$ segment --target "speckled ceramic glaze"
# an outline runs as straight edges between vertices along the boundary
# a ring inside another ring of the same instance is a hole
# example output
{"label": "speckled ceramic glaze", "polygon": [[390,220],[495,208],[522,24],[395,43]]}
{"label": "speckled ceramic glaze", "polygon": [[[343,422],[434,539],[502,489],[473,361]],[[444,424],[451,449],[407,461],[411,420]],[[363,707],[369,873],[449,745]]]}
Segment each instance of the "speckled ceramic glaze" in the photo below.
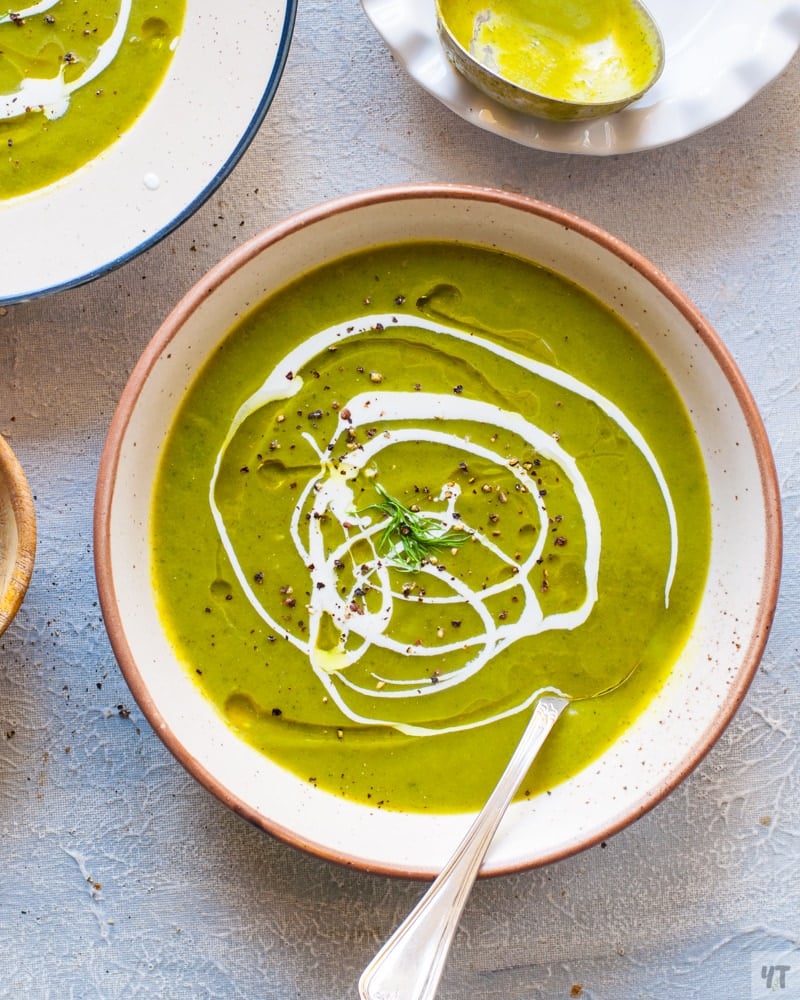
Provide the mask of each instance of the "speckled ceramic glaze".
{"label": "speckled ceramic glaze", "polygon": [[156,612],[150,574],[150,497],[163,440],[183,393],[200,367],[244,311],[307,268],[370,244],[415,238],[457,240],[497,247],[544,265],[574,281],[614,309],[653,349],[676,385],[692,417],[708,471],[712,508],[712,549],[709,581],[694,630],[666,686],[625,735],[591,766],[547,795],[511,807],[488,854],[483,874],[507,872],[553,861],[602,840],[650,809],[691,771],[723,731],[745,694],[764,648],[777,596],[781,547],[779,499],[769,444],[748,388],[720,339],[685,296],[649,262],[609,234],[561,210],[522,197],[490,190],[447,186],[416,186],[374,191],[331,202],[275,225],[216,266],[181,302],[158,331],[135,368],[112,421],[99,473],[95,521],[96,572],[104,617],[115,653],[133,693],[152,725],[185,768],[230,807],[273,834],[316,854],[369,870],[426,877],[440,870],[464,828],[464,817],[397,814],[359,806],[320,792],[279,768],[234,736],[176,660]]}
{"label": "speckled ceramic glaze", "polygon": [[274,97],[288,53],[297,0],[269,0],[253,5],[220,6],[208,0],[188,0],[183,29],[164,81],[142,114],[121,137],[101,155],[61,181],[33,193],[0,201],[0,229],[5,234],[25,234],[14,239],[0,269],[0,303],[19,301],[93,279],[147,249],[195,211],[230,172],[254,137]]}
{"label": "speckled ceramic glaze", "polygon": [[31,579],[36,549],[36,526],[34,505],[31,493],[24,471],[10,446],[0,434],[0,635],[6,630],[20,607]]}

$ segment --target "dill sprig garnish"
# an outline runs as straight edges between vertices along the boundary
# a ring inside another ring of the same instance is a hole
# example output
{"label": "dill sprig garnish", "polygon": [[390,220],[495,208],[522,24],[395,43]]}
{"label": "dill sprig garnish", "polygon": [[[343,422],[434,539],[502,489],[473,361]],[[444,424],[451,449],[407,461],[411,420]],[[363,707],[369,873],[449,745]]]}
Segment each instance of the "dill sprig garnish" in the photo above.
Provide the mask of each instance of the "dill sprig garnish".
{"label": "dill sprig garnish", "polygon": [[381,502],[372,504],[361,511],[377,510],[388,518],[377,545],[379,553],[390,560],[397,569],[408,572],[418,572],[424,562],[428,561],[441,551],[461,545],[470,537],[468,532],[445,527],[440,520],[423,515],[410,509],[393,497],[378,483],[374,483],[375,488],[382,498]]}

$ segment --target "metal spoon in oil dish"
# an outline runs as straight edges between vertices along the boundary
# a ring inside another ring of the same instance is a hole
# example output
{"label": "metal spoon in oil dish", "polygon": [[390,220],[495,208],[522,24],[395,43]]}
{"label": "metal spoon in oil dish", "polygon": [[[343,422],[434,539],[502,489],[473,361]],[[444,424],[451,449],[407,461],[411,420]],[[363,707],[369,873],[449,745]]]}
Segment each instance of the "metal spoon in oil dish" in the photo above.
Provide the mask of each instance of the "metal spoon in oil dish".
{"label": "metal spoon in oil dish", "polygon": [[359,981],[360,1000],[433,1000],[456,928],[483,859],[500,822],[520,784],[558,719],[570,700],[565,697],[546,695],[539,699],[529,722],[502,776],[454,854],[417,905],[367,966]]}
{"label": "metal spoon in oil dish", "polygon": [[491,98],[515,110],[535,116],[562,121],[588,119],[610,115],[642,97],[658,79],[664,67],[664,43],[657,24],[639,0],[535,0],[436,0],[437,28],[444,51],[458,72]]}

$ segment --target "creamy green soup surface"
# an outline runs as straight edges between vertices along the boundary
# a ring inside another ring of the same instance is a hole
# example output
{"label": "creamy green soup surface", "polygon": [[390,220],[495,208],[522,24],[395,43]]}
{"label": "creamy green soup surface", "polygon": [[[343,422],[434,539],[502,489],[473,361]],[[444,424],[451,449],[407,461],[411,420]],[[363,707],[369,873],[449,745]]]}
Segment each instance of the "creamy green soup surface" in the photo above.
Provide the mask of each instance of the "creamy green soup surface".
{"label": "creamy green soup surface", "polygon": [[107,149],[141,114],[162,80],[178,41],[184,17],[185,0],[43,0],[0,12],[0,200],[36,191],[69,175]]}
{"label": "creamy green soup surface", "polygon": [[221,343],[191,386],[168,436],[153,496],[153,574],[161,615],[180,659],[232,728],[271,759],[323,790],[384,809],[444,812],[477,808],[493,786],[542,691],[559,690],[575,700],[557,725],[519,794],[534,795],[574,775],[615,742],[660,689],[685,641],[705,583],[710,542],[709,500],[703,462],[687,412],[664,371],[638,336],[594,298],[549,270],[499,252],[451,243],[411,243],[371,248],[312,271],[257,306]]}

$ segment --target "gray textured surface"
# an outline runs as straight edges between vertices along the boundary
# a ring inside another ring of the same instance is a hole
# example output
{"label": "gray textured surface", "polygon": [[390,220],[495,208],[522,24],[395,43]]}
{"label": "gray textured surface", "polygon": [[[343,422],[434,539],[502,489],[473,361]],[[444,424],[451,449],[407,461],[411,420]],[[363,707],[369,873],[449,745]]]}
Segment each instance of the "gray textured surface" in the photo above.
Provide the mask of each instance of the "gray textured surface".
{"label": "gray textured surface", "polygon": [[529,150],[473,129],[418,90],[391,58],[354,1],[302,0],[291,54],[275,103],[248,153],[218,193],[183,227],[141,258],[85,288],[0,311],[0,427],[23,461],[37,500],[40,543],[33,583],[21,613],[0,645],[0,997],[89,998],[354,998],[359,970],[423,890],[420,884],[351,872],[296,852],[241,822],[187,777],[143,720],[120,676],[104,633],[93,581],[91,511],[97,463],[108,421],[132,365],[168,309],[208,266],[265,225],[331,196],[388,183],[446,180],[490,185],[541,197],[606,227],[645,254],[686,290],[728,343],[760,404],[777,458],[786,522],[784,582],[775,627],[754,685],[732,725],[700,768],[656,810],[600,848],[542,870],[480,883],[470,902],[441,988],[442,999],[559,1000],[576,992],[592,1000],[766,997],[761,965],[789,964],[787,987],[770,995],[800,998],[800,673],[798,652],[800,517],[798,306],[800,302],[800,61],[734,118],[673,147],[610,159],[571,158]]}

